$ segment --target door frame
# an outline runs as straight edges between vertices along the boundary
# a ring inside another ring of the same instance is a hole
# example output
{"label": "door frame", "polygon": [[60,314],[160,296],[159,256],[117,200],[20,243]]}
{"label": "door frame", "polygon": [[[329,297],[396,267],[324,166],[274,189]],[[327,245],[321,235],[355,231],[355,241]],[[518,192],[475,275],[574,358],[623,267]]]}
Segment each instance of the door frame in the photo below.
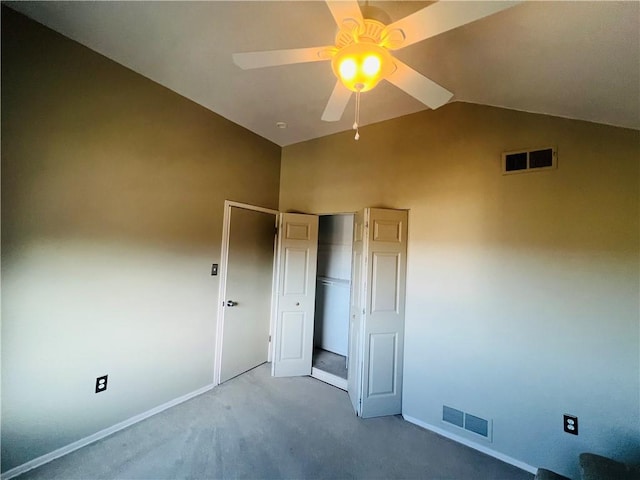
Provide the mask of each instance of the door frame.
{"label": "door frame", "polygon": [[[274,215],[274,230],[277,226],[280,212],[276,210],[229,200],[225,200],[224,205],[223,225],[219,271],[219,290],[216,323],[216,334],[214,350],[214,375],[213,382],[214,386],[220,384],[222,358],[224,323],[224,303],[226,296],[226,286],[228,270],[229,236],[230,232],[231,210],[233,207],[265,213]],[[270,314],[270,324],[269,331],[271,337],[273,334],[273,314],[274,304],[273,289],[272,287]],[[277,235],[274,238],[274,264],[272,268],[272,282],[275,281],[275,270]],[[271,361],[272,353],[272,342],[270,342],[268,349],[268,361]]]}

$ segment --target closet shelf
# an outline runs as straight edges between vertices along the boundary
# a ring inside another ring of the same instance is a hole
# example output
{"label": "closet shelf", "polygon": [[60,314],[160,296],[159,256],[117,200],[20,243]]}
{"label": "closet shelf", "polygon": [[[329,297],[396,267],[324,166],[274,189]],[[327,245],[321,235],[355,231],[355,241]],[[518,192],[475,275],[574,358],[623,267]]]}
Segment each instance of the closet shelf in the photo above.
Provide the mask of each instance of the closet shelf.
{"label": "closet shelf", "polygon": [[350,280],[337,278],[333,277],[319,276],[317,276],[317,280],[328,284],[345,285],[347,286],[351,284]]}

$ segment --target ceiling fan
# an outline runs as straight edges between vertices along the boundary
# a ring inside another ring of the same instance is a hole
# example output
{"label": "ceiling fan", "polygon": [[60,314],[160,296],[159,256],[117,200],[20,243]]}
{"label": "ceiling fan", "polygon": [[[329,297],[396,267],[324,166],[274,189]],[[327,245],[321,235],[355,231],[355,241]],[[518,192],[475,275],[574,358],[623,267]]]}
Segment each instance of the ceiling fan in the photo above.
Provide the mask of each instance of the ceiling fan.
{"label": "ceiling fan", "polygon": [[338,27],[334,45],[293,49],[240,53],[233,54],[233,60],[241,69],[250,69],[291,64],[331,60],[332,69],[338,79],[322,116],[323,121],[339,121],[353,92],[357,92],[355,129],[357,130],[359,99],[359,93],[373,89],[380,80],[385,79],[434,110],[447,103],[454,94],[422,75],[392,55],[391,51],[397,50],[511,7],[521,1],[473,1],[469,2],[439,1],[390,24],[387,15],[379,9],[366,6],[362,11],[357,0],[343,1],[325,0]]}

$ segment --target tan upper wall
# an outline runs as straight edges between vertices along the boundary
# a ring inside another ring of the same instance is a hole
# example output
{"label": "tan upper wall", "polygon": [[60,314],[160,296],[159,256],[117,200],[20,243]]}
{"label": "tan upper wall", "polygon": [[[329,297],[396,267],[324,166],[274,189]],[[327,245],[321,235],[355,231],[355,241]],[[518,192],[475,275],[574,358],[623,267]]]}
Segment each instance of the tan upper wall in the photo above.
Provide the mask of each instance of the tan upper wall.
{"label": "tan upper wall", "polygon": [[223,201],[227,199],[250,201],[263,206],[277,208],[280,148],[264,139],[161,86],[33,22],[5,7],[2,12],[5,17],[2,80],[3,135],[2,143],[3,165],[3,242],[23,241],[30,236],[73,235],[128,238],[149,242],[191,245],[196,242],[210,247],[212,238],[219,240],[222,224],[214,219],[221,216]]}
{"label": "tan upper wall", "polygon": [[[636,249],[638,214],[638,183],[640,135],[637,131],[471,104],[454,103],[435,111],[427,111],[365,127],[358,142],[351,131],[283,148],[280,196],[280,209],[320,213],[352,211],[368,206],[410,208],[418,206],[430,215],[429,241],[501,243],[543,247],[549,244],[562,248],[602,248],[613,243],[617,250],[623,237],[627,248]],[[556,146],[559,166],[558,170],[501,176],[501,152],[546,146]],[[437,222],[444,221],[436,211],[444,207],[459,214],[455,226],[447,221],[447,228],[440,228]]]}

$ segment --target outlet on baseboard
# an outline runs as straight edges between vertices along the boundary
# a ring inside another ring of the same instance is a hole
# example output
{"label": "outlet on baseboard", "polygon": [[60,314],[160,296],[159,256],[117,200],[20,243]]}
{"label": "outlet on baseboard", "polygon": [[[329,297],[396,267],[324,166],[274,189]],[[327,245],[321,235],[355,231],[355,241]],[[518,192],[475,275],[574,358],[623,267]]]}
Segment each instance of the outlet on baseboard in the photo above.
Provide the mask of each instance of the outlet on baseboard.
{"label": "outlet on baseboard", "polygon": [[99,393],[107,390],[107,385],[108,375],[103,375],[105,376],[97,377],[96,380],[95,389],[95,393]]}
{"label": "outlet on baseboard", "polygon": [[564,431],[574,435],[578,435],[578,418],[579,417],[567,414],[564,414],[563,417]]}

